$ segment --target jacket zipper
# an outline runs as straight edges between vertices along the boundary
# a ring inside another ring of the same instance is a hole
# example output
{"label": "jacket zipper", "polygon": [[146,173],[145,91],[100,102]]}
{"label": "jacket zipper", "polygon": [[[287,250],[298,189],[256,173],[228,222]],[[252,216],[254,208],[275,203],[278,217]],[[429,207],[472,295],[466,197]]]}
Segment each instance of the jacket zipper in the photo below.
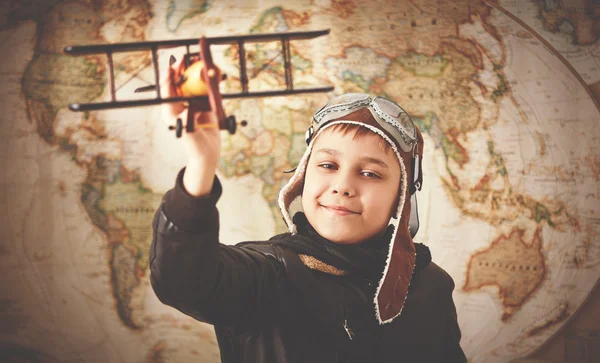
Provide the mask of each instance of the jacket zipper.
{"label": "jacket zipper", "polygon": [[343,363],[348,362],[348,352],[351,344],[355,337],[354,333],[348,325],[348,317],[347,310],[344,306],[344,322],[343,327],[348,337],[349,341],[344,340],[344,342],[341,346],[339,351],[336,351],[336,363]]}

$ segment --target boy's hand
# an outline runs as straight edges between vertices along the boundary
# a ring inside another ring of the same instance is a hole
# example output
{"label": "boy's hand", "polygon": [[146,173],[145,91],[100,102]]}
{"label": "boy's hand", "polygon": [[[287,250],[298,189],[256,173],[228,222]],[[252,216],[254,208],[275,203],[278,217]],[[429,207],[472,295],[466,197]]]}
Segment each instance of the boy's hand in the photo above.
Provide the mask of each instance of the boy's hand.
{"label": "boy's hand", "polygon": [[[195,116],[195,129],[193,133],[185,132],[185,125],[187,118],[188,110],[183,103],[167,103],[162,105],[162,118],[168,126],[175,126],[177,118],[181,118],[184,124],[181,140],[188,156],[188,163],[184,177],[184,185],[189,193],[196,196],[210,193],[220,153],[220,135],[218,122],[213,112],[198,112]],[[175,82],[180,69],[182,65],[183,56],[179,61],[169,66],[167,76],[161,83],[161,91],[166,91],[166,97],[177,97]]]}

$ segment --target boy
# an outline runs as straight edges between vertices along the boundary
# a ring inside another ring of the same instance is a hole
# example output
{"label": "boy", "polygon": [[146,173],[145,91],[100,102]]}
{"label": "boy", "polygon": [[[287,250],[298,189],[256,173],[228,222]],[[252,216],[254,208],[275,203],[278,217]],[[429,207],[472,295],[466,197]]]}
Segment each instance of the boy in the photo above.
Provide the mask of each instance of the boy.
{"label": "boy", "polygon": [[[160,301],[200,321],[214,325],[223,362],[328,362],[467,362],[459,344],[460,336],[452,294],[454,283],[448,274],[432,262],[427,247],[413,243],[409,227],[411,208],[410,198],[422,181],[418,160],[423,151],[422,136],[406,113],[391,101],[362,94],[347,94],[335,98],[314,115],[311,129],[307,133],[308,147],[295,172],[280,194],[279,203],[290,231],[262,242],[247,242],[232,246],[218,244],[219,218],[215,205],[222,191],[215,172],[219,156],[220,139],[218,130],[208,114],[201,114],[195,132],[181,137],[190,159],[178,176],[174,189],[167,192],[153,222],[154,236],[150,253],[151,284]],[[290,206],[295,198],[300,198],[303,212],[291,213]],[[183,108],[173,109],[173,120]]]}

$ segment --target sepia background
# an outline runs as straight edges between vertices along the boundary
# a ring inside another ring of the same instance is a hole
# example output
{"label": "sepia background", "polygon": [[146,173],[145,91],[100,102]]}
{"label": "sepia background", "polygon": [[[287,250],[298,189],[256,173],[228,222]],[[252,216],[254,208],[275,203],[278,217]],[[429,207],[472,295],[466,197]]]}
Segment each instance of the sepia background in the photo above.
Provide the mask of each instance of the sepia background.
{"label": "sepia background", "polygon": [[[172,131],[168,131],[158,106],[91,112],[71,112],[68,103],[108,100],[109,92],[106,56],[73,57],[63,53],[64,46],[260,33],[330,29],[331,34],[311,40],[291,42],[295,87],[335,85],[333,93],[224,101],[226,112],[249,122],[234,135],[222,132],[223,150],[218,173],[225,189],[220,202],[222,243],[266,238],[285,229],[276,203],[277,194],[305,149],[304,136],[311,116],[330,96],[346,92],[364,92],[394,99],[410,113],[425,137],[424,186],[418,196],[421,228],[415,240],[429,245],[434,261],[450,273],[456,284],[454,296],[463,337],[461,344],[470,362],[550,361],[600,361],[600,293],[594,289],[600,274],[600,2],[594,0],[556,1],[510,0],[486,1],[233,0],[225,1],[196,0],[5,0],[0,6],[0,161],[2,217],[0,227],[0,360],[20,362],[219,362],[219,355],[213,329],[159,303],[149,284],[148,258],[153,212],[187,160]],[[250,90],[279,90],[286,85],[279,43],[246,44]],[[154,92],[133,94],[135,88],[155,83],[149,52],[114,54],[117,98],[155,98]],[[221,85],[221,92],[240,92],[237,47],[218,46],[211,48],[218,65],[229,75]],[[162,71],[170,54],[181,57],[182,48],[160,53]]]}

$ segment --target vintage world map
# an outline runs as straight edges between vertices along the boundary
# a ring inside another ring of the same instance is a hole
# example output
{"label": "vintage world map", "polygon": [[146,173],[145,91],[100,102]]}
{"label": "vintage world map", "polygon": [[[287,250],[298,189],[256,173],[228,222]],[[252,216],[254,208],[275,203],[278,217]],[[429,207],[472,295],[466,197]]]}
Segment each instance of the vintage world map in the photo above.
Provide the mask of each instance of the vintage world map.
{"label": "vintage world map", "polygon": [[[68,111],[68,103],[107,100],[107,60],[102,56],[72,57],[62,53],[66,45],[159,40],[235,34],[331,29],[330,35],[309,41],[291,42],[295,86],[335,85],[334,93],[225,101],[225,110],[249,122],[234,135],[222,133],[223,149],[219,172],[225,190],[220,205],[223,243],[266,238],[285,229],[276,204],[277,194],[301,156],[310,116],[333,94],[356,91],[393,98],[411,114],[425,136],[424,189],[419,193],[421,228],[415,240],[429,245],[435,262],[448,271],[457,283],[454,295],[463,336],[462,347],[472,362],[506,362],[528,355],[550,339],[576,313],[600,278],[600,105],[593,93],[600,94],[600,6],[598,2],[520,1],[400,1],[316,0],[280,1],[127,0],[11,1],[0,4],[1,93],[2,217],[0,224],[0,356],[22,361],[143,362],[217,362],[219,355],[213,328],[160,303],[149,285],[148,257],[153,213],[185,161],[185,153],[161,118],[159,106],[80,113]],[[276,43],[246,45],[251,90],[279,89],[285,83],[280,48]],[[132,93],[135,88],[153,83],[150,54],[146,52],[115,54],[116,97],[154,97]],[[238,91],[237,47],[212,47],[217,62],[229,75],[221,91]]]}

